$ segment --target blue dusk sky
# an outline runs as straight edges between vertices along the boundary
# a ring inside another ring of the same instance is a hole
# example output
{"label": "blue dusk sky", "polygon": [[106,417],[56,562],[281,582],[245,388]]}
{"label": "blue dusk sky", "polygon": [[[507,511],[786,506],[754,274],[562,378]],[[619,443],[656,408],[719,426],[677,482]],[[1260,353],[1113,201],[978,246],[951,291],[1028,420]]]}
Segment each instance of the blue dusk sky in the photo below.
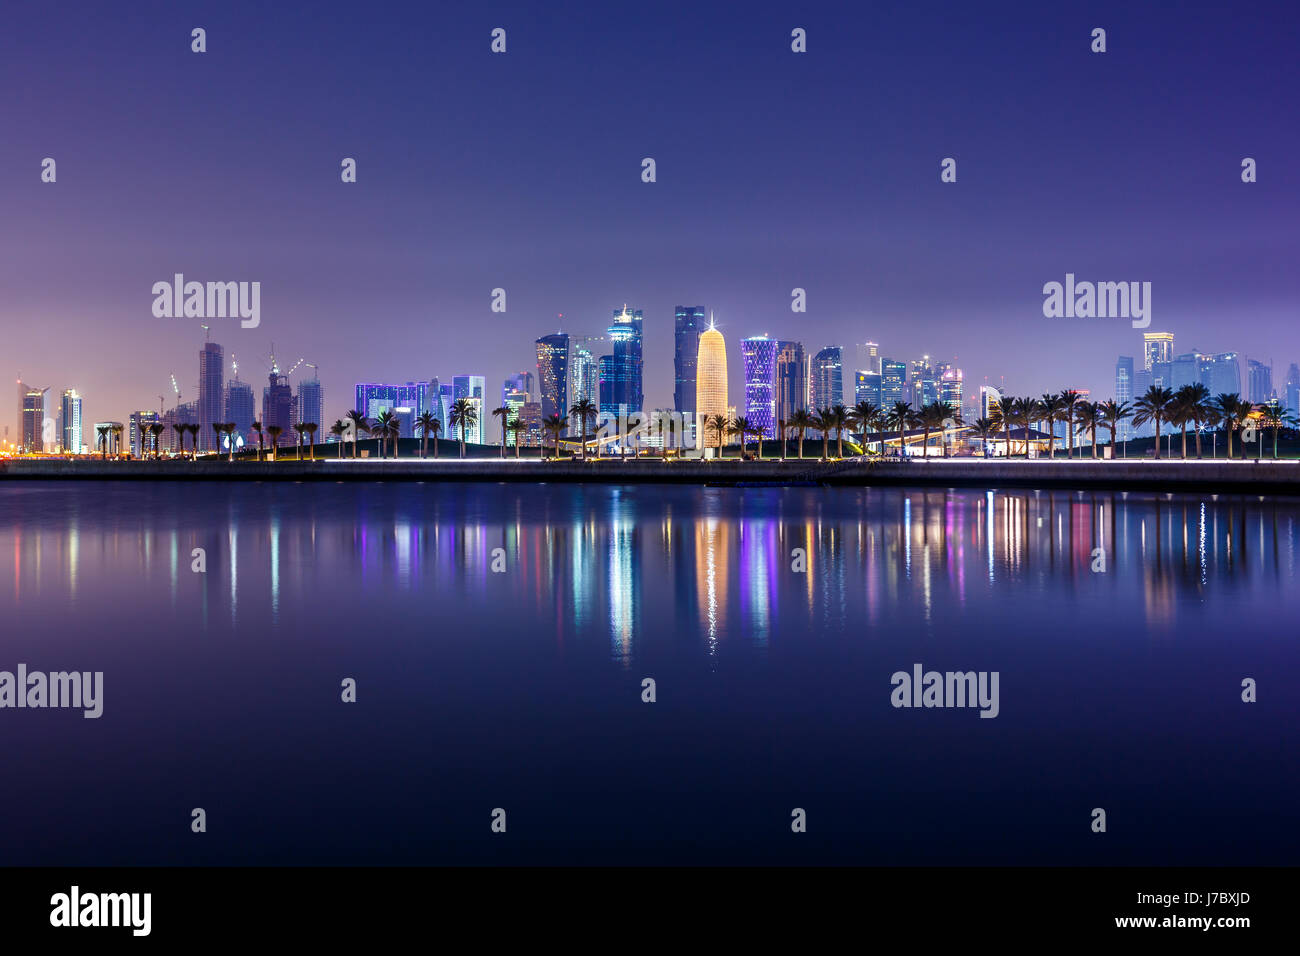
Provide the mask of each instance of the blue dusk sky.
{"label": "blue dusk sky", "polygon": [[[261,327],[214,319],[212,338],[238,357],[242,379],[262,385],[272,345],[285,366],[301,357],[320,366],[330,421],[351,406],[353,383],[485,374],[493,398],[507,372],[536,368],[532,340],[553,329],[598,335],[623,303],[644,310],[646,407],[672,405],[672,311],[678,303],[713,309],[728,341],[734,403],[742,404],[739,338],[760,333],[801,340],[811,350],[874,340],[890,358],[957,361],[970,389],[987,380],[1022,395],[1076,386],[1110,398],[1117,354],[1140,354],[1141,333],[1123,319],[1045,319],[1042,285],[1065,279],[1152,282],[1152,330],[1174,331],[1176,352],[1233,350],[1274,364],[1275,383],[1300,356],[1297,184],[1300,8],[1296,4],[1112,3],[223,3],[8,3],[0,39],[0,343],[6,369],[31,384],[81,390],[87,422],[156,407],[175,373],[185,401],[197,395],[200,320],[155,318],[151,287],[181,271],[189,280],[261,282]],[[358,183],[340,182],[342,158],[357,159]],[[957,159],[957,183],[940,183],[942,158]],[[790,311],[791,288],[807,289],[807,313]],[[1093,27],[1107,30],[1107,53],[1089,52]],[[1258,183],[1241,182],[1242,158],[1258,161]],[[192,28],[207,30],[207,53],[190,52]],[[494,27],[507,30],[507,53],[489,52]],[[489,311],[493,288],[507,290],[507,312]],[[657,183],[641,182],[642,158],[656,159]],[[793,28],[807,30],[807,53],[791,52]],[[56,159],[57,182],[40,182],[44,157]]]}

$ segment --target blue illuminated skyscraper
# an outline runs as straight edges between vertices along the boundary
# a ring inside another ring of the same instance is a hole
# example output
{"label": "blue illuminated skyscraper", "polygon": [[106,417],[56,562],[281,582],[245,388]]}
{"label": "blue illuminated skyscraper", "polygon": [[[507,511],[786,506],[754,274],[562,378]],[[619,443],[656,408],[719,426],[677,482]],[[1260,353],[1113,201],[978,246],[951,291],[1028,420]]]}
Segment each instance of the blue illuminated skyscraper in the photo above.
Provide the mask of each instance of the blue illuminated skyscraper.
{"label": "blue illuminated skyscraper", "polygon": [[751,428],[758,430],[765,436],[774,434],[776,418],[776,383],[775,378],[778,341],[763,335],[742,339],[741,347],[745,379],[745,415]]}
{"label": "blue illuminated skyscraper", "polygon": [[[613,311],[614,320],[607,333],[613,344],[613,353],[609,367],[609,411],[619,415],[641,411],[643,407],[642,314],[641,310],[629,310],[625,304],[624,309]],[[606,381],[603,367],[604,363],[602,357],[602,390]],[[606,404],[602,398],[602,412]]]}

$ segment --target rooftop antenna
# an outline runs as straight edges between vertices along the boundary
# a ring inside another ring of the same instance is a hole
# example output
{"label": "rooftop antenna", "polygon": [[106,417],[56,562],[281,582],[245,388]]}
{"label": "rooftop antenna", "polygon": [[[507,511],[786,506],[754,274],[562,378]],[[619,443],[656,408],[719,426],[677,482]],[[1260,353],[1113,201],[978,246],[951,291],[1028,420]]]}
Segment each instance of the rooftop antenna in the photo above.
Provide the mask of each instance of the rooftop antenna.
{"label": "rooftop antenna", "polygon": [[238,366],[237,359],[234,353],[232,351],[231,355],[233,375],[236,380],[238,379]]}

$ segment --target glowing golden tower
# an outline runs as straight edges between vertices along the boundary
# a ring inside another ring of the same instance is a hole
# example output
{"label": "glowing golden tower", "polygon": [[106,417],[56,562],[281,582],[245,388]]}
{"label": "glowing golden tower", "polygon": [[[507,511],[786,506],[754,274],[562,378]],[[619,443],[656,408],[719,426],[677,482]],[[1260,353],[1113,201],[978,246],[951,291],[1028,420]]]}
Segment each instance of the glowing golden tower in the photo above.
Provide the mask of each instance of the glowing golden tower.
{"label": "glowing golden tower", "polygon": [[700,334],[697,358],[696,377],[696,396],[695,407],[698,421],[709,415],[726,415],[728,407],[727,398],[728,386],[726,352],[723,335],[717,331],[711,314],[709,328]]}

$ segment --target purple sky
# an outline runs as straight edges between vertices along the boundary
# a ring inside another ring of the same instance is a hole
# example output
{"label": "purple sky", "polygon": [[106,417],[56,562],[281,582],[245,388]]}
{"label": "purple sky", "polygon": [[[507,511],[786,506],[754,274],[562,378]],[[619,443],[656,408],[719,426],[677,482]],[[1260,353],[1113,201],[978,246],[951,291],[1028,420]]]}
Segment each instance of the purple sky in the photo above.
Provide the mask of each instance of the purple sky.
{"label": "purple sky", "polygon": [[[82,391],[87,422],[173,402],[169,374],[196,397],[200,321],[153,318],[151,284],[183,271],[189,279],[261,281],[262,323],[255,331],[216,319],[212,337],[239,358],[242,379],[262,384],[272,341],[283,365],[304,357],[320,366],[330,420],[350,408],[352,383],[485,374],[493,396],[507,372],[533,367],[532,341],[565,314],[565,331],[598,335],[623,302],[645,311],[646,406],[672,405],[672,311],[678,303],[715,309],[732,358],[732,402],[741,403],[739,338],[765,332],[818,347],[875,339],[888,357],[957,360],[970,387],[1003,377],[1016,394],[1083,386],[1109,398],[1116,354],[1140,354],[1140,333],[1119,319],[1044,319],[1042,284],[1065,278],[1153,282],[1153,330],[1174,331],[1176,350],[1233,351],[1274,363],[1275,383],[1300,356],[1296,97],[1300,87],[1294,44],[1300,17],[1294,5],[979,4],[945,9],[907,4],[622,4],[285,5],[227,3],[9,4],[0,38],[0,316],[4,361],[12,380]],[[359,183],[339,182],[342,157],[358,159]],[[957,158],[958,183],[939,182],[939,161]],[[809,53],[790,52],[790,29],[807,29]],[[1089,32],[1107,29],[1108,53],[1089,53]],[[508,30],[508,53],[491,55],[489,32]],[[208,53],[190,53],[192,27],[207,29]],[[790,312],[792,287],[808,290],[808,313]],[[1258,160],[1259,183],[1241,183],[1240,161]],[[489,311],[491,289],[507,289],[508,313]],[[57,160],[58,183],[40,183],[40,161]],[[657,159],[657,183],[639,181],[644,156]]]}

